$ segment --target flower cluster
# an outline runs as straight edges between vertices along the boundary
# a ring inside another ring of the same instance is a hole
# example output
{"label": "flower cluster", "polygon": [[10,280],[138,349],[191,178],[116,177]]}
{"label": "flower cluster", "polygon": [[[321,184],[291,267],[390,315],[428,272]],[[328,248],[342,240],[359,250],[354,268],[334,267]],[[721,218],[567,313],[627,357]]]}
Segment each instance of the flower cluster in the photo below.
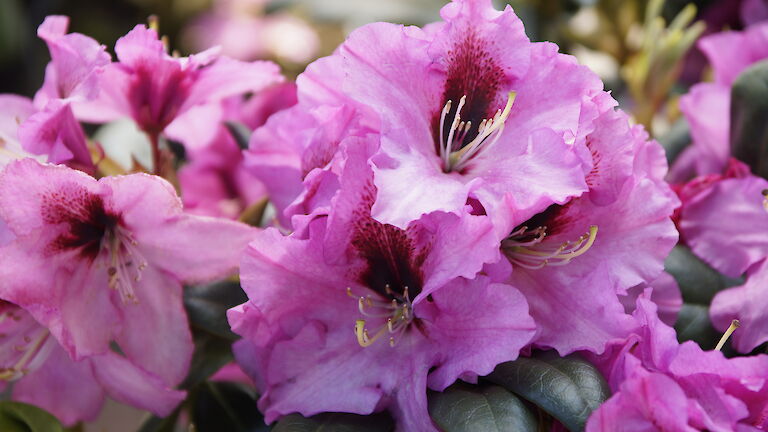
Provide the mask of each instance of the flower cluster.
{"label": "flower cluster", "polygon": [[[760,430],[768,426],[768,356],[731,357],[679,339],[673,327],[686,298],[663,264],[678,243],[719,271],[742,282],[717,294],[708,310],[715,328],[733,334],[733,349],[747,355],[768,340],[768,179],[761,177],[760,162],[745,160],[737,142],[744,123],[729,124],[734,83],[768,55],[768,26],[757,22],[743,31],[715,34],[699,41],[715,70],[715,82],[697,84],[679,101],[694,140],[668,172],[664,148],[624,112],[596,74],[550,42],[531,42],[513,8],[495,9],[490,0],[453,0],[439,11],[443,20],[421,27],[376,22],[356,29],[333,53],[310,64],[292,83],[272,61],[238,61],[213,48],[184,58],[170,50],[155,21],[134,28],[115,43],[114,54],[86,35],[67,32],[68,18],[50,15],[37,30],[51,53],[43,84],[33,99],[0,94],[0,386],[15,400],[39,406],[68,426],[96,418],[106,397],[166,418],[187,406],[193,354],[202,355],[187,295],[194,285],[225,280],[241,284],[219,316],[236,361],[258,394],[258,408],[267,424],[295,414],[308,417],[331,411],[364,415],[387,411],[401,431],[439,431],[430,394],[449,391],[459,379],[482,389],[499,366],[549,350],[559,360],[581,356],[612,394],[581,415],[586,431],[697,430]],[[118,149],[86,134],[86,122],[123,137]],[[545,404],[554,431],[570,423]],[[226,38],[227,25],[219,24],[214,38]],[[123,126],[140,139],[129,145]],[[208,368],[206,380],[227,361]],[[510,389],[537,403],[528,392]]]}

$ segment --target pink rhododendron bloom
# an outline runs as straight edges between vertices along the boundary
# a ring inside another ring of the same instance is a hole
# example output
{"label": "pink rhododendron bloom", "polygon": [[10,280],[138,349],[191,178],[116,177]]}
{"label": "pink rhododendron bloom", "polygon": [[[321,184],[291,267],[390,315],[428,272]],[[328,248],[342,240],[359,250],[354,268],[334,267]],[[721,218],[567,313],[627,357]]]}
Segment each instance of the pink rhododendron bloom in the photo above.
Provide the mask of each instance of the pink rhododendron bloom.
{"label": "pink rhododendron bloom", "polygon": [[[23,159],[9,164],[0,174],[0,217],[15,236],[13,241],[0,250],[0,298],[19,306],[51,334],[74,362],[89,361],[107,363],[110,373],[118,373],[114,386],[120,389],[123,400],[143,408],[142,396],[131,394],[132,384],[120,382],[140,372],[152,378],[153,386],[174,387],[186,374],[193,347],[181,296],[181,282],[201,282],[225,276],[236,268],[240,254],[255,230],[240,223],[185,214],[172,186],[161,178],[142,174],[97,179],[63,166],[45,165],[31,159]],[[151,408],[166,415],[174,404]],[[125,356],[108,356],[116,346]],[[125,376],[118,375],[124,367]]]}
{"label": "pink rhododendron bloom", "polygon": [[687,95],[680,98],[680,107],[690,125],[693,143],[677,160],[670,175],[670,180],[674,182],[683,182],[694,176],[720,173],[726,168],[730,155],[729,137],[730,131],[730,109],[731,87],[739,74],[751,65],[768,57],[768,23],[757,24],[742,31],[731,31],[714,34],[701,39],[698,45],[714,68],[715,82],[696,84]]}
{"label": "pink rhododendron bloom", "polygon": [[766,401],[768,397],[768,357],[764,355],[742,358],[727,359],[718,351],[702,351],[695,342],[678,343],[673,329],[657,319],[655,305],[641,295],[634,314],[639,325],[629,337],[612,345],[605,355],[592,358],[605,374],[614,394],[591,415],[586,428],[587,432],[606,431],[624,431],[628,432],[654,430],[686,431],[707,430],[713,431],[762,430],[766,425]]}
{"label": "pink rhododendron bloom", "polygon": [[85,358],[79,361],[73,361],[48,329],[33,319],[31,315],[16,305],[0,301],[0,328],[3,336],[0,340],[0,386],[5,382],[13,382],[11,399],[36,405],[52,413],[66,425],[95,419],[101,409],[106,394],[116,400],[151,411],[159,415],[167,415],[185,396],[184,392],[172,390],[159,378],[111,351]]}
{"label": "pink rhododendron bloom", "polygon": [[94,99],[99,93],[98,79],[103,69],[111,60],[110,55],[106,52],[105,47],[89,37],[78,33],[66,33],[70,19],[65,16],[48,16],[38,29],[38,36],[46,42],[51,56],[51,60],[46,69],[45,80],[42,87],[35,96],[35,105],[39,108],[45,107],[49,100],[61,99],[76,102]]}
{"label": "pink rhododendron bloom", "polygon": [[[733,319],[738,319],[744,327],[733,336],[734,346],[738,351],[749,352],[768,339],[768,309],[762,300],[768,298],[766,291],[766,264],[768,256],[768,210],[765,206],[764,192],[768,187],[768,181],[750,174],[747,167],[737,161],[732,161],[730,167],[723,176],[712,175],[691,182],[680,190],[686,195],[679,213],[679,228],[686,243],[695,254],[718,270],[732,277],[737,277],[747,272],[747,280],[744,285],[724,290],[716,295],[710,308],[710,316],[715,327],[724,331]],[[725,219],[739,222],[735,224],[722,223]]]}
{"label": "pink rhododendron bloom", "polygon": [[168,128],[166,135],[184,144],[189,162],[182,167],[178,173],[186,210],[200,214],[236,218],[248,206],[265,197],[265,188],[243,165],[243,152],[224,122],[233,122],[252,130],[264,124],[269,116],[296,103],[296,92],[294,83],[282,83],[263,91],[247,100],[238,97],[226,99],[219,104],[208,104],[194,108]]}
{"label": "pink rhododendron bloom", "polygon": [[387,408],[396,416],[402,430],[436,430],[427,413],[427,388],[442,390],[459,378],[470,380],[491,372],[497,363],[514,359],[534,334],[534,325],[527,312],[525,298],[511,286],[500,283],[509,270],[491,267],[483,265],[498,259],[497,241],[487,217],[439,212],[423,216],[403,229],[374,220],[369,211],[376,192],[364,142],[350,143],[341,150],[347,156],[340,179],[341,186],[329,216],[312,219],[305,234],[285,237],[273,228],[265,230],[249,247],[241,264],[241,281],[250,301],[228,311],[233,330],[244,338],[233,346],[239,363],[253,378],[261,394],[259,406],[268,422],[295,411],[307,416],[328,410],[366,414]]}
{"label": "pink rhododendron bloom", "polygon": [[669,217],[679,202],[663,180],[667,164],[657,142],[650,141],[642,128],[629,126],[627,116],[610,105],[596,118],[594,131],[586,136],[587,145],[595,157],[596,165],[587,177],[589,191],[560,205],[554,205],[521,224],[501,244],[506,256],[515,268],[509,283],[525,294],[540,331],[535,343],[557,349],[563,355],[578,349],[600,352],[607,341],[623,335],[633,325],[617,295],[626,296],[630,288],[650,282],[658,277],[663,268],[663,261],[677,240],[677,233]]}
{"label": "pink rhododendron bloom", "polygon": [[258,62],[246,63],[219,56],[214,49],[184,59],[170,56],[154,29],[150,29],[138,24],[132,31],[118,40],[114,48],[119,61],[106,66],[100,80],[100,92],[98,100],[91,104],[89,112],[82,117],[95,121],[105,121],[127,116],[132,118],[148,135],[155,137],[177,118],[196,105],[216,102],[226,97],[251,91],[256,92],[282,80],[276,65],[269,62]]}

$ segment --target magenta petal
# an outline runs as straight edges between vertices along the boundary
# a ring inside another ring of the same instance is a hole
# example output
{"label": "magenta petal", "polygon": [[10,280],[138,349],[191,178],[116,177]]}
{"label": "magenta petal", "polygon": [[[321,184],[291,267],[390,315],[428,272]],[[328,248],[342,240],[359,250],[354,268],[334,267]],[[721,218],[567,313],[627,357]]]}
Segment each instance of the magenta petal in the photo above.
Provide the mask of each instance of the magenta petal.
{"label": "magenta petal", "polygon": [[754,176],[743,178],[731,178],[720,181],[685,204],[681,210],[681,218],[679,225],[682,235],[695,254],[723,273],[733,277],[739,276],[750,266],[768,256],[768,243],[765,236],[768,231],[768,218],[764,208],[762,191],[768,188],[768,181]]}
{"label": "magenta petal", "polygon": [[720,173],[725,168],[730,155],[729,139],[730,119],[730,87],[709,83],[703,83],[694,86],[689,93],[680,98],[680,107],[691,127],[691,133],[694,143],[693,147],[697,149],[697,158],[694,163],[696,167],[696,173],[700,175]]}
{"label": "magenta petal", "polygon": [[735,349],[743,353],[748,353],[765,341],[768,341],[768,260],[765,260],[749,271],[746,283],[741,286],[727,289],[717,294],[711,303],[710,314],[713,323],[718,330],[724,331],[729,327],[731,320],[736,319],[740,320],[741,326],[733,335],[731,340]]}
{"label": "magenta petal", "polygon": [[94,374],[99,382],[113,399],[132,406],[150,411],[155,414],[162,417],[169,415],[173,410],[186,396],[186,392],[171,389],[159,378],[138,367],[125,358],[113,353],[91,358]]}
{"label": "magenta petal", "polygon": [[52,413],[67,426],[71,426],[80,421],[89,421],[94,420],[100,411],[104,400],[104,392],[94,377],[89,360],[73,362],[60,347],[56,346],[51,352],[45,363],[39,368],[30,373],[13,385],[12,399],[38,406]]}
{"label": "magenta petal", "polygon": [[682,432],[696,432],[695,428],[688,426],[688,401],[686,395],[676,382],[663,374],[655,373],[647,373],[641,376],[625,381],[618,392],[596,410],[589,418],[586,429],[587,432],[611,432],[615,431],[632,432],[663,430]]}
{"label": "magenta petal", "polygon": [[69,104],[53,101],[48,104],[44,110],[32,115],[19,127],[18,134],[23,147],[29,152],[40,155],[47,155],[50,163],[68,163],[75,167],[80,167],[87,172],[91,172],[94,168],[90,153],[87,146],[85,135],[80,125],[75,118]]}
{"label": "magenta petal", "polygon": [[136,288],[137,303],[125,305],[121,311],[124,319],[129,325],[124,325],[122,331],[116,338],[116,342],[127,357],[135,364],[145,370],[151,371],[169,385],[176,385],[186,376],[194,347],[182,299],[182,287],[177,280],[150,267],[141,272],[141,278]]}
{"label": "magenta petal", "polygon": [[[441,391],[454,382],[457,378],[469,375],[482,376],[489,374],[499,363],[516,359],[521,348],[527,345],[535,333],[536,325],[528,313],[528,306],[524,296],[513,287],[505,284],[489,283],[486,278],[480,277],[473,281],[457,279],[434,294],[434,303],[420,305],[427,309],[425,320],[430,321],[430,309],[435,307],[434,320],[430,322],[429,331],[439,343],[441,355],[437,368],[430,373],[428,380],[429,387],[434,390]],[[483,311],[481,315],[475,312]]]}
{"label": "magenta petal", "polygon": [[718,84],[730,87],[741,72],[753,63],[768,57],[768,24],[762,23],[750,27],[741,32],[731,31],[721,32],[701,39],[698,45],[708,58],[715,71],[715,77]]}
{"label": "magenta petal", "polygon": [[148,59],[159,60],[165,56],[165,49],[155,30],[147,28],[145,25],[138,24],[131,31],[124,36],[118,39],[115,45],[115,51],[120,62],[131,67],[136,67],[140,64]]}

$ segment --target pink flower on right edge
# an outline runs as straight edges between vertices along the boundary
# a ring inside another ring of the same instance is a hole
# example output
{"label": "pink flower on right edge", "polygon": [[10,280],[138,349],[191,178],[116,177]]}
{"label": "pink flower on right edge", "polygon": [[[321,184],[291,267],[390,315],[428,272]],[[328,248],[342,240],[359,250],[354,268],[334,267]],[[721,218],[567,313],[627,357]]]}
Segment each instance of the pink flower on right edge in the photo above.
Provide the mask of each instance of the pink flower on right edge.
{"label": "pink flower on right edge", "polygon": [[713,300],[710,309],[710,318],[717,329],[723,332],[734,318],[740,320],[742,327],[733,335],[733,347],[746,354],[768,339],[768,286],[765,282],[768,277],[768,213],[763,205],[764,200],[763,191],[768,189],[768,181],[750,173],[749,167],[742,162],[732,158],[730,148],[730,121],[731,87],[739,74],[752,64],[768,58],[768,23],[757,23],[740,32],[731,31],[715,34],[702,39],[699,44],[714,68],[716,82],[696,84],[681,100],[681,108],[690,126],[693,143],[676,161],[670,174],[670,180],[680,183],[674,186],[682,202],[675,218],[681,234],[681,242],[687,245],[696,255],[719,271],[731,277],[746,276],[746,284],[719,292]]}
{"label": "pink flower on right edge", "polygon": [[689,341],[679,345],[674,329],[659,320],[656,307],[647,297],[647,293],[639,297],[634,315],[636,327],[628,336],[612,343],[602,356],[587,355],[606,377],[614,394],[589,417],[586,432],[636,432],[656,430],[681,432],[710,431],[759,431],[768,426],[768,355],[761,355],[728,359],[718,351],[703,351],[695,342]]}

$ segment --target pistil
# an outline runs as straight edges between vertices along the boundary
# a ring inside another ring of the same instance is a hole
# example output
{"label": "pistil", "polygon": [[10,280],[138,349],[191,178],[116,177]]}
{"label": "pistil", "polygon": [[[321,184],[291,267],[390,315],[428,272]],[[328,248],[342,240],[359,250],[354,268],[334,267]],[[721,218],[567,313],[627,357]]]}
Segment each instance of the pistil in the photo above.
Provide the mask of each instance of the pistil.
{"label": "pistil", "polygon": [[408,326],[413,319],[413,310],[407,287],[405,287],[402,295],[396,294],[387,284],[386,291],[392,298],[390,302],[369,294],[364,296],[355,295],[350,287],[347,288],[347,295],[358,300],[359,313],[370,320],[383,320],[385,322],[374,329],[372,337],[366,326],[368,319],[357,319],[355,325],[355,333],[358,343],[363,347],[368,347],[385,335],[389,335],[389,343],[392,348],[396,345],[397,338]]}

